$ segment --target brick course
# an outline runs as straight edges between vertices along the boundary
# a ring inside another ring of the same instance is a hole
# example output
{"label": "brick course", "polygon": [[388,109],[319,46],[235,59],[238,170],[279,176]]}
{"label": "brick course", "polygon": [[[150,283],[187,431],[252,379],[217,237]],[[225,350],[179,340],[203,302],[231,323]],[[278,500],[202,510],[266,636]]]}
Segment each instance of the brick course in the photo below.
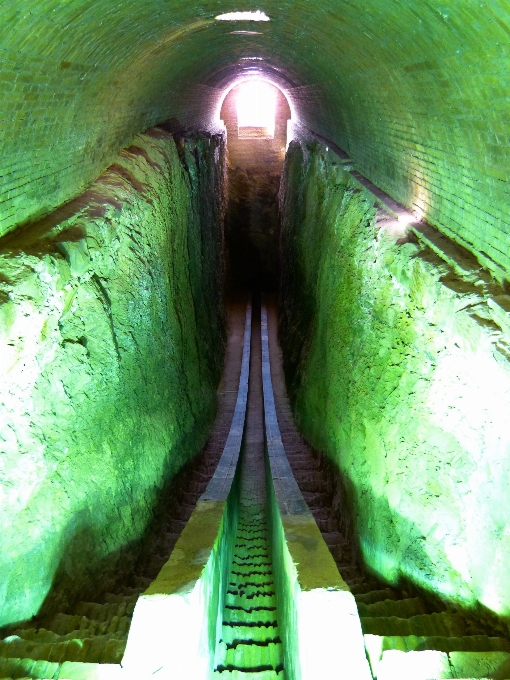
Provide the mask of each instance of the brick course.
{"label": "brick course", "polygon": [[[208,127],[219,92],[214,88],[248,67],[240,58],[260,56],[259,68],[271,68],[289,81],[289,93],[305,125],[334,141],[352,156],[359,170],[384,190],[480,256],[492,269],[510,270],[508,155],[510,128],[508,65],[510,50],[510,15],[505,0],[475,3],[464,0],[422,0],[370,0],[362,6],[343,0],[312,3],[301,0],[283,0],[276,5],[260,5],[273,19],[263,25],[214,21],[215,14],[237,8],[229,1],[204,0],[198,3],[123,0],[20,1],[4,8],[0,28],[1,147],[0,234],[43,215],[82,191],[138,132],[165,119],[176,118],[181,125]],[[238,34],[255,26],[255,35]]]}

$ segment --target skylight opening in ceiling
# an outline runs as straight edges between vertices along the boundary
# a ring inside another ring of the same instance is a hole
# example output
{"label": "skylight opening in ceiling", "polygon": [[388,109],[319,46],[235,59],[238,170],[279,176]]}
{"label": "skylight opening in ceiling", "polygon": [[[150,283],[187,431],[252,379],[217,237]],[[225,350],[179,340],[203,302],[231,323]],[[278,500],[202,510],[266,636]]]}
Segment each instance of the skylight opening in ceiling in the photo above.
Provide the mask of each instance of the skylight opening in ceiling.
{"label": "skylight opening in ceiling", "polygon": [[227,13],[216,16],[215,19],[219,21],[244,21],[265,22],[270,21],[270,17],[269,17],[263,12],[259,10],[255,11],[240,11]]}

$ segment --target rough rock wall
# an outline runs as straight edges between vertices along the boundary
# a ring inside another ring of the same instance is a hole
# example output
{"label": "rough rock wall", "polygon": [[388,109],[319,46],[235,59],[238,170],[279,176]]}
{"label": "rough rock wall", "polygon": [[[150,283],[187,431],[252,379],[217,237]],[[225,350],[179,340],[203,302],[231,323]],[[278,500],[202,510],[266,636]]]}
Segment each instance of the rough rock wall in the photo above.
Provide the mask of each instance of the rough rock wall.
{"label": "rough rock wall", "polygon": [[226,126],[228,149],[228,159],[231,166],[258,173],[274,173],[281,174],[287,144],[288,122],[291,118],[291,109],[285,96],[278,88],[274,88],[276,96],[275,123],[274,138],[248,138],[239,136],[237,105],[238,96],[243,83],[231,89],[224,99],[220,112],[220,117]]}
{"label": "rough rock wall", "polygon": [[222,240],[224,145],[221,137],[192,136],[175,142],[170,135],[157,128],[135,138],[132,144],[84,195],[26,233],[17,233],[0,243],[0,372],[0,626],[19,621],[57,604],[56,598],[69,598],[90,588],[107,588],[112,578],[128,568],[136,555],[133,547],[150,521],[162,486],[203,445],[215,412],[215,388],[220,375],[224,337],[222,310]]}
{"label": "rough rock wall", "polygon": [[281,191],[283,268],[281,296],[280,339],[284,351],[286,374],[297,422],[308,440],[331,459],[340,471],[356,526],[362,554],[369,568],[393,584],[404,578],[456,604],[490,611],[508,619],[510,615],[510,502],[510,432],[507,425],[510,406],[510,301],[473,259],[457,251],[434,251],[418,239],[398,244],[376,220],[372,199],[317,145],[301,146],[294,141],[289,149]]}

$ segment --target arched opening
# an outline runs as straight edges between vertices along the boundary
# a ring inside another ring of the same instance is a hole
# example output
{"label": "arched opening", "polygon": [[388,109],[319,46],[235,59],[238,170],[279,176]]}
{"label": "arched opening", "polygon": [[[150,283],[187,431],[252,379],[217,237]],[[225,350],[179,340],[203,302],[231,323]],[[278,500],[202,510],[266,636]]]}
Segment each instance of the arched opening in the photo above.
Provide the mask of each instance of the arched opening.
{"label": "arched opening", "polygon": [[287,144],[292,112],[288,99],[279,87],[265,79],[253,77],[236,83],[227,93],[221,106],[220,115],[224,122],[227,134],[228,166],[228,204],[225,226],[228,276],[232,289],[257,287],[276,289],[278,277],[278,238],[277,197]]}
{"label": "arched opening", "polygon": [[258,80],[253,80],[241,84],[237,89],[237,107],[238,137],[242,139],[251,139],[274,138],[277,103],[277,88],[264,81]]}

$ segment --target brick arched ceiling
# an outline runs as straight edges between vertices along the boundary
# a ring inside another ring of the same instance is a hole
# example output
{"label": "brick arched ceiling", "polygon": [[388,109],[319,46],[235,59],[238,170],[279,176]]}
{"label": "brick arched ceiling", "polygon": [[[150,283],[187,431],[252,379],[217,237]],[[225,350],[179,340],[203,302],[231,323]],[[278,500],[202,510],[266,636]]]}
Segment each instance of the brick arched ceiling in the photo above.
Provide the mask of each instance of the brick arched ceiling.
{"label": "brick arched ceiling", "polygon": [[[506,0],[367,0],[362,3],[351,0],[282,0],[243,7],[230,1],[150,0],[3,0],[0,4],[0,72],[2,95],[0,234],[44,214],[81,191],[110,163],[116,153],[135,133],[165,119],[176,118],[184,125],[207,125],[221,86],[253,65],[246,57],[262,57],[255,63],[286,81],[304,124],[336,142],[351,154],[359,170],[397,199],[424,215],[427,220],[508,272],[510,268],[509,197],[510,80],[508,74],[510,43],[510,12]],[[219,13],[257,8],[270,15],[270,22],[218,22],[213,18]]]}

